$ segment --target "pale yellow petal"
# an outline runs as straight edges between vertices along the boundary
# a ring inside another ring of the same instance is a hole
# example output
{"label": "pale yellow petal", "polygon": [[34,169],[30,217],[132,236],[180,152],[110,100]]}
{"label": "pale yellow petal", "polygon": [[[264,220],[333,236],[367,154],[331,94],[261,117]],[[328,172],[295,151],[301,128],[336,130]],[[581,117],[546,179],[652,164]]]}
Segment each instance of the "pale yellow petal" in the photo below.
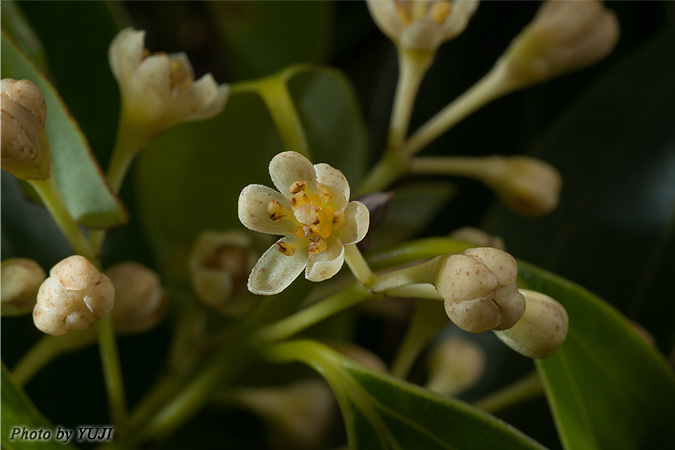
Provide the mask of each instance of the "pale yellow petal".
{"label": "pale yellow petal", "polygon": [[366,236],[369,228],[369,212],[367,208],[363,203],[356,201],[352,201],[347,206],[344,212],[345,221],[342,227],[339,231],[338,235],[341,241],[346,245],[358,243]]}
{"label": "pale yellow petal", "polygon": [[294,224],[288,220],[284,219],[273,221],[269,216],[268,206],[270,201],[276,200],[287,209],[292,216],[288,199],[275,190],[266,186],[258,185],[250,185],[243,189],[239,197],[238,206],[238,216],[243,225],[254,231],[271,234],[283,235],[292,234],[294,230]]}
{"label": "pale yellow petal", "polygon": [[328,248],[320,253],[314,254],[309,256],[305,276],[308,280],[316,282],[322,281],[331,278],[339,271],[343,264],[344,260],[344,247],[339,239],[331,239],[328,243]]}
{"label": "pale yellow petal", "polygon": [[277,154],[271,161],[269,167],[270,176],[277,189],[284,195],[289,196],[290,194],[289,187],[296,181],[304,181],[308,182],[309,188],[312,192],[316,192],[316,173],[313,164],[304,156],[296,152],[289,151]]}
{"label": "pale yellow petal", "polygon": [[[273,295],[279,293],[292,283],[307,265],[308,254],[303,249],[299,249],[290,256],[283,255],[272,245],[259,259],[251,273],[248,280],[248,288],[252,293],[260,295]],[[285,237],[277,242],[283,241],[292,245],[299,245],[299,239],[294,237]]]}

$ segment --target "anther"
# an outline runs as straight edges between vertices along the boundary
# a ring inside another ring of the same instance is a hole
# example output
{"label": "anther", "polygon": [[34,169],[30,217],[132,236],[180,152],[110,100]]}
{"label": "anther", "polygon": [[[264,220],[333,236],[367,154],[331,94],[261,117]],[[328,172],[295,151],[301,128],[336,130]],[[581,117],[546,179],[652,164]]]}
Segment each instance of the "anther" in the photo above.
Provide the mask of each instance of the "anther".
{"label": "anther", "polygon": [[308,187],[308,183],[305,181],[300,180],[292,183],[289,189],[289,190],[291,194],[295,194],[301,191],[305,191]]}
{"label": "anther", "polygon": [[326,201],[330,201],[334,196],[330,189],[327,187],[321,184],[317,184],[318,189],[319,193],[324,200]]}
{"label": "anther", "polygon": [[282,219],[285,215],[285,209],[280,202],[275,200],[271,200],[268,204],[268,214],[270,219],[276,222]]}
{"label": "anther", "polygon": [[276,250],[280,253],[285,256],[291,256],[295,253],[295,249],[290,245],[286,242],[280,241],[281,242],[276,242],[274,245]]}
{"label": "anther", "polygon": [[326,250],[327,249],[327,245],[324,240],[319,240],[315,242],[313,242],[308,246],[307,251],[310,254],[317,254],[322,252]]}
{"label": "anther", "polygon": [[333,216],[332,223],[332,227],[337,231],[339,231],[342,227],[345,221],[344,215],[344,211],[336,211]]}

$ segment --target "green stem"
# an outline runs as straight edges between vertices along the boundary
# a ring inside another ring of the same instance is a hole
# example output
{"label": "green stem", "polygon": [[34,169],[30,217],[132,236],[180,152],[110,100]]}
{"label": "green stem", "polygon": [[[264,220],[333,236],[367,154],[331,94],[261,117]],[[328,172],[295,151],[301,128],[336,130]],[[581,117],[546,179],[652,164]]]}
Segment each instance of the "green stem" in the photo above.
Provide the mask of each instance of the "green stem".
{"label": "green stem", "polygon": [[402,157],[400,153],[391,149],[385,151],[382,157],[369,172],[366,177],[361,183],[355,193],[354,197],[356,197],[385,189],[408,170],[408,164],[405,158]]}
{"label": "green stem", "polygon": [[403,341],[398,350],[394,358],[391,371],[393,375],[403,379],[407,377],[414,363],[423,349],[438,332],[444,327],[449,324],[449,320],[442,310],[443,306],[436,302],[431,302],[421,299],[416,302],[413,316]]}
{"label": "green stem", "polygon": [[396,265],[404,264],[414,260],[427,259],[446,254],[459,252],[475,246],[463,241],[456,240],[449,238],[441,238],[438,237],[421,239],[409,242],[380,251],[370,251],[366,259],[375,270]]}
{"label": "green stem", "polygon": [[475,407],[494,414],[514,405],[533,398],[540,396],[544,393],[544,388],[538,373],[534,371],[521,379],[474,403]]}
{"label": "green stem", "polygon": [[123,380],[115,336],[111,317],[108,315],[99,320],[96,325],[96,329],[98,336],[103,371],[107,393],[111,417],[116,428],[115,432],[117,436],[123,436],[126,425],[126,398]]}
{"label": "green stem", "polygon": [[423,51],[409,50],[398,46],[399,70],[399,75],[390,123],[388,147],[394,149],[398,149],[403,142],[407,134],[410,119],[419,87],[423,78],[433,61],[435,53],[434,51]]}
{"label": "green stem", "polygon": [[64,201],[53,177],[50,177],[44,180],[27,180],[35,189],[57,224],[72,246],[75,253],[83,256],[93,262],[96,261],[96,254],[94,250],[67,209]]}
{"label": "green stem", "polygon": [[268,109],[286,150],[296,151],[311,160],[311,155],[303,127],[298,113],[282,73],[281,75],[276,75],[257,80],[251,81],[238,86],[238,90],[253,90],[259,93]]}
{"label": "green stem", "polygon": [[372,296],[371,292],[364,287],[361,283],[355,283],[351,287],[336,294],[312,305],[298,312],[264,328],[260,332],[260,337],[265,341],[278,341],[286,339],[335,314],[348,308]]}
{"label": "green stem", "polygon": [[374,282],[375,276],[356,245],[345,245],[345,261],[358,281],[368,287]]}
{"label": "green stem", "polygon": [[59,356],[85,347],[94,343],[96,339],[92,329],[80,332],[76,331],[71,331],[64,335],[60,336],[54,336],[46,335],[40,338],[19,361],[12,370],[13,374],[18,384],[24,386],[38,372],[44,367]]}
{"label": "green stem", "polygon": [[437,174],[459,176],[467,177],[477,179],[487,183],[493,182],[503,174],[506,160],[503,156],[489,156],[487,157],[422,157],[412,158],[409,164],[411,173],[420,174]]}
{"label": "green stem", "polygon": [[513,90],[514,87],[503,64],[496,66],[471,88],[443,109],[418,129],[402,147],[403,156],[410,157],[417,153],[457,123],[491,101]]}
{"label": "green stem", "polygon": [[392,271],[379,274],[371,287],[372,292],[384,292],[388,290],[408,285],[412,285],[424,283],[429,283],[433,284],[436,265],[438,261],[438,257],[429,261]]}

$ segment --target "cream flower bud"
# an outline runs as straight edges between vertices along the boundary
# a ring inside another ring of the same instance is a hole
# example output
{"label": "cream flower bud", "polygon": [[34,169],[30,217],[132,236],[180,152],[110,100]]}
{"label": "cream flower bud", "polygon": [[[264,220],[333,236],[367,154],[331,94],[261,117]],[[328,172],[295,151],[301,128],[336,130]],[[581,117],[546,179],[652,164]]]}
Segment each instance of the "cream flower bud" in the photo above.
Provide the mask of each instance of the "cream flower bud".
{"label": "cream flower bud", "polygon": [[166,313],[168,297],[160,284],[160,280],[157,274],[143,265],[133,262],[126,262],[115,265],[105,272],[114,286],[115,296],[115,303],[111,313],[116,332],[123,334],[139,333],[151,329],[161,321]]}
{"label": "cream flower bud", "polygon": [[526,302],[526,310],[522,317],[514,326],[507,330],[495,331],[496,336],[509,347],[525,356],[532,358],[545,358],[552,355],[565,341],[568,329],[568,316],[564,307],[559,303],[547,295],[538,292],[527,290],[521,290]]}
{"label": "cream flower bud", "polygon": [[426,387],[432,391],[444,395],[456,395],[472,387],[480,378],[484,371],[485,365],[485,355],[481,347],[477,344],[468,340],[456,337],[451,337],[443,340],[434,346],[428,357],[427,362],[429,377]]}
{"label": "cream flower bud", "polygon": [[542,215],[551,212],[557,207],[562,185],[562,180],[560,175],[554,167],[541,160],[524,156],[505,157],[495,156],[489,158],[489,168],[484,175],[483,179],[510,208],[523,215],[534,216]]}
{"label": "cream flower bud", "polygon": [[614,48],[619,36],[619,25],[614,13],[604,8],[601,1],[591,0],[568,1],[564,0],[548,0],[542,5],[533,21],[516,37],[498,63],[507,71],[512,82],[518,87],[528,85],[588,66],[603,58]]}
{"label": "cream flower bud", "polygon": [[497,249],[487,247],[469,249],[462,252],[441,257],[436,265],[434,285],[445,301],[446,312],[451,320],[459,327],[470,332],[480,332],[491,329],[506,329],[514,325],[522,315],[525,309],[525,301],[517,288],[516,280],[517,274],[517,264],[514,258],[507,253]]}
{"label": "cream flower bud", "polygon": [[45,179],[50,176],[51,158],[47,138],[45,133],[46,111],[46,104],[42,92],[35,84],[28,80],[2,79],[1,84],[1,120],[2,124],[1,137],[1,165],[3,169],[22,179]]}
{"label": "cream flower bud", "polygon": [[444,42],[456,37],[463,32],[478,5],[478,0],[457,0],[449,1],[415,0],[404,1],[396,0],[367,0],[368,7],[373,18],[380,29],[391,39],[405,49],[414,50],[434,50]]}
{"label": "cream flower bud", "polygon": [[320,380],[309,379],[297,382],[286,387],[277,388],[241,389],[228,394],[226,400],[240,405],[260,415],[269,426],[266,437],[271,449],[309,449],[324,448],[326,444],[325,440],[330,429],[334,413],[335,402],[333,394],[327,384]]}
{"label": "cream flower bud", "polygon": [[218,309],[223,308],[233,296],[245,289],[248,275],[255,264],[259,254],[252,249],[252,241],[247,234],[237,231],[228,231],[220,232],[208,231],[199,235],[191,250],[189,258],[189,267],[193,289],[198,298],[208,305]]}
{"label": "cream flower bud", "polygon": [[1,262],[1,294],[2,316],[13,316],[25,314],[31,311],[36,303],[36,299],[39,288],[46,277],[44,270],[35,261],[25,258],[11,258]]}
{"label": "cream flower bud", "polygon": [[109,60],[111,68],[121,90],[123,120],[133,124],[136,129],[145,129],[152,134],[156,134],[182,122],[206,119],[214,116],[222,110],[229,95],[229,85],[217,85],[210,73],[195,82],[192,67],[184,53],[166,55],[162,53],[150,54],[144,47],[144,31],[138,31],[128,28],[123,30],[115,37],[109,49]]}
{"label": "cream flower bud", "polygon": [[493,236],[480,229],[472,227],[462,227],[452,232],[448,237],[455,239],[476,244],[485,247],[492,247],[501,250],[505,250],[505,245],[503,239],[498,236]]}
{"label": "cream flower bud", "polygon": [[85,258],[78,255],[74,255],[63,260],[54,266],[50,271],[50,275],[40,287],[37,298],[37,303],[33,312],[33,316],[36,327],[45,333],[53,335],[61,335],[71,330],[84,330],[89,328],[112,310],[114,303],[114,288],[109,278],[101,272]]}

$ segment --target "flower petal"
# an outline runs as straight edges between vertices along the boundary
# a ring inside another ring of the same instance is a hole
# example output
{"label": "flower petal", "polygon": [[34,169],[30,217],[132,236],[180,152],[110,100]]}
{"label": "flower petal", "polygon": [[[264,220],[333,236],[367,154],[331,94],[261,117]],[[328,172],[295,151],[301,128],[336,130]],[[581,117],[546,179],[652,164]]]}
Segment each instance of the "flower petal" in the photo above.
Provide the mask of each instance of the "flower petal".
{"label": "flower petal", "polygon": [[292,151],[288,151],[277,154],[271,161],[269,167],[270,176],[274,184],[281,194],[286,196],[290,195],[289,188],[293,182],[302,180],[309,182],[309,187],[312,191],[316,191],[316,173],[313,165],[307,158],[300,154]]}
{"label": "flower petal", "polygon": [[222,111],[229,96],[229,85],[225,84],[218,85],[210,73],[203,76],[195,82],[184,92],[178,97],[187,96],[194,96],[195,108],[188,114],[184,115],[182,121],[194,121],[206,119],[213,117]]}
{"label": "flower petal", "polygon": [[126,103],[138,111],[138,117],[151,122],[165,114],[167,105],[169,101],[170,89],[170,67],[171,63],[167,55],[160,54],[149,56],[142,61],[135,71],[132,78],[129,82],[128,89],[123,89],[123,96]]}
{"label": "flower petal", "polygon": [[[248,288],[252,293],[260,295],[271,295],[279,293],[292,283],[307,265],[307,253],[301,248],[297,249],[293,255],[289,256],[283,255],[272,245],[260,258],[253,269],[248,280]],[[298,243],[299,239],[293,236],[279,240],[292,244]]]}
{"label": "flower petal", "polygon": [[344,260],[344,247],[342,243],[339,239],[331,239],[328,243],[328,248],[322,252],[313,255],[309,255],[305,276],[308,280],[316,282],[322,281],[331,278],[339,271],[343,264]]}
{"label": "flower petal", "polygon": [[288,210],[291,217],[290,206],[287,198],[282,195],[278,192],[266,186],[260,185],[250,185],[243,189],[239,197],[238,204],[238,216],[243,225],[252,230],[264,233],[282,235],[292,234],[294,229],[294,224],[288,220],[284,218],[278,221],[274,221],[269,217],[268,206],[269,202],[273,200],[280,202],[282,206]]}
{"label": "flower petal", "polygon": [[144,41],[145,31],[137,31],[131,28],[126,28],[118,33],[110,45],[108,54],[110,67],[113,73],[120,86],[120,89],[124,89],[129,82],[133,77],[134,71],[141,61],[144,48]]}
{"label": "flower petal", "polygon": [[317,182],[330,188],[335,197],[333,198],[336,210],[344,210],[350,197],[350,187],[346,178],[342,172],[325,163],[315,164],[314,166],[317,176]]}
{"label": "flower petal", "polygon": [[345,222],[339,232],[340,240],[346,245],[358,243],[366,236],[369,228],[370,217],[368,209],[363,203],[356,201],[352,201],[347,206],[344,213]]}

